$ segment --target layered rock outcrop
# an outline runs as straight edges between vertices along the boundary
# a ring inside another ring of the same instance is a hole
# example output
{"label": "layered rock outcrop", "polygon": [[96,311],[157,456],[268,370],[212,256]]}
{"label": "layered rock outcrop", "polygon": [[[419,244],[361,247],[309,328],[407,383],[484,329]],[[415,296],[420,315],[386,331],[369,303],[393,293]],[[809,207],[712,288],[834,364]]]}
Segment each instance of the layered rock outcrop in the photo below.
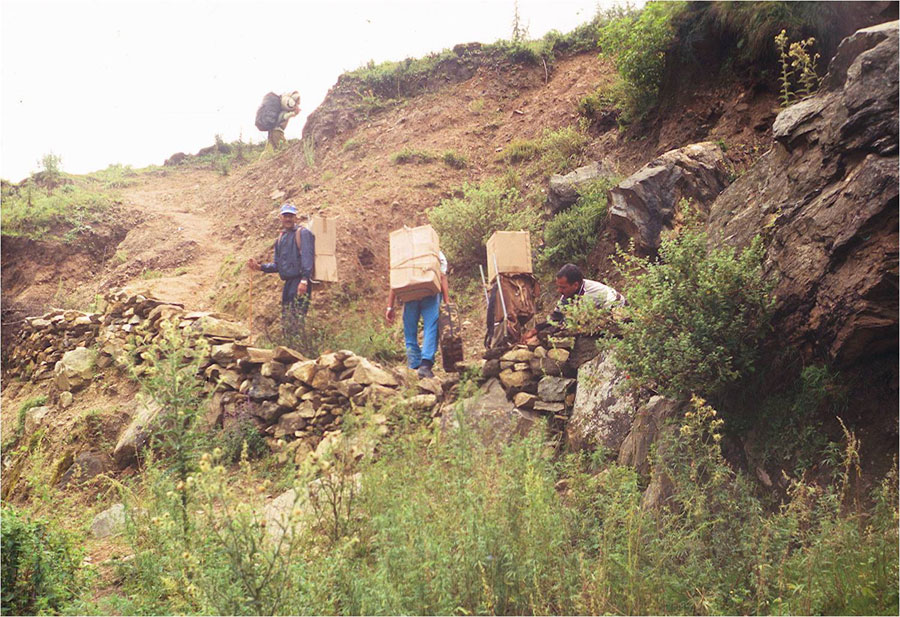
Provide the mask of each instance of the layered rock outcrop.
{"label": "layered rock outcrop", "polygon": [[728,174],[723,150],[714,142],[703,142],[670,151],[652,161],[609,191],[609,207],[608,228],[617,235],[621,242],[633,240],[637,251],[644,254],[652,254],[659,248],[662,232],[675,226],[678,204],[683,198],[691,201],[693,206],[705,213],[714,200],[728,184]]}
{"label": "layered rock outcrop", "polygon": [[897,350],[898,320],[898,21],[857,31],[841,43],[817,95],[781,111],[774,124],[775,145],[750,171],[725,190],[712,206],[709,221],[711,240],[744,247],[758,234],[762,234],[766,248],[766,269],[777,278],[777,313],[774,321],[779,339],[801,348],[807,358],[834,361],[845,367],[876,354]]}

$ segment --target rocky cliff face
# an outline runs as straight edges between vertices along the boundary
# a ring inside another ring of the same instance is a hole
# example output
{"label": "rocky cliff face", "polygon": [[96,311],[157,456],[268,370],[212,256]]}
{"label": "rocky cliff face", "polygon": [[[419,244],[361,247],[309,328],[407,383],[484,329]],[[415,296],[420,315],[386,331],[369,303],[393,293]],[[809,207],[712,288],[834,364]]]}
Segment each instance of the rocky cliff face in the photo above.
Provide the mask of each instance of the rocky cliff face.
{"label": "rocky cliff face", "polygon": [[767,269],[778,278],[776,332],[780,340],[802,348],[805,358],[833,362],[846,369],[876,355],[897,350],[898,334],[898,21],[857,31],[841,43],[818,94],[781,112],[774,123],[775,144],[750,171],[725,190],[711,207],[709,225],[712,240],[745,247],[756,234],[763,234],[767,248]]}

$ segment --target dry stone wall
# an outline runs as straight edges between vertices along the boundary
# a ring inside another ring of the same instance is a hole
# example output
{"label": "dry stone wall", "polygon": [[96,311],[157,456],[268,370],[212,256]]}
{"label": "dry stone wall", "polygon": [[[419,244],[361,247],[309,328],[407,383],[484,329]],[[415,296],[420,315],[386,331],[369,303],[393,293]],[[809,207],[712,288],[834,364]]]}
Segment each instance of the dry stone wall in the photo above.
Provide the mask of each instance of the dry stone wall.
{"label": "dry stone wall", "polygon": [[[286,347],[267,349],[251,346],[249,329],[221,313],[187,311],[182,305],[167,303],[154,298],[115,291],[106,296],[104,311],[92,313],[60,309],[26,321],[13,345],[7,361],[7,375],[48,382],[50,400],[64,408],[102,369],[130,367],[139,378],[149,367],[143,360],[162,335],[162,326],[166,321],[209,342],[209,352],[200,365],[205,384],[211,394],[204,419],[210,427],[225,427],[244,418],[251,421],[274,441],[306,441],[303,451],[314,450],[327,435],[339,433],[345,414],[366,404],[377,407],[400,394],[409,395],[412,406],[424,411],[433,410],[444,398],[444,387],[453,383],[422,379],[409,391],[403,387],[412,381],[402,372],[388,369],[344,349],[312,359]],[[159,407],[144,399],[136,403],[131,423],[121,433],[112,456],[120,468],[133,463],[139,449],[146,441]],[[387,419],[380,415],[379,422],[384,425]]]}

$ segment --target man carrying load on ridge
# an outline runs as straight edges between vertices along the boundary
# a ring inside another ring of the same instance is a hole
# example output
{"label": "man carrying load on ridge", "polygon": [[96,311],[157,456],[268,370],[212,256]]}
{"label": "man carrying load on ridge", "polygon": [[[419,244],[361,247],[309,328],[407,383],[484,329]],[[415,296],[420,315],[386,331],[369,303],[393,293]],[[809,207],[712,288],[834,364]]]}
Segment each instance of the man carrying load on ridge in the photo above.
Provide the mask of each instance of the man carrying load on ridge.
{"label": "man carrying load on ridge", "polygon": [[[449,302],[449,289],[447,276],[448,264],[444,254],[438,250],[438,258],[440,265],[440,284],[441,292],[418,299],[404,302],[402,321],[407,354],[407,364],[409,368],[416,370],[419,378],[429,378],[434,377],[433,371],[434,359],[438,348],[439,330],[438,326],[441,302]],[[395,316],[394,307],[396,296],[393,287],[389,293],[385,317],[388,323],[393,323]],[[421,319],[423,326],[423,339],[421,348],[418,341],[418,325]]]}
{"label": "man carrying load on ridge", "polygon": [[274,245],[274,262],[259,264],[253,257],[247,262],[250,269],[267,273],[277,272],[284,282],[282,297],[282,331],[285,336],[297,335],[302,327],[311,302],[311,280],[314,274],[315,256],[315,236],[305,227],[297,227],[297,209],[292,203],[286,203],[280,208],[281,232]]}

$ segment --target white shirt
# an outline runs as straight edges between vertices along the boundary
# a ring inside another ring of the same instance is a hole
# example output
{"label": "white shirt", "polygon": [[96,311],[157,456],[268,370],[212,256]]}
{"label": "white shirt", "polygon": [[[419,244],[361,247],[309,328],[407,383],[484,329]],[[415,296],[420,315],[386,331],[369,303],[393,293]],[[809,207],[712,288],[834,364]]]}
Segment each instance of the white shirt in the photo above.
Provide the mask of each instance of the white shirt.
{"label": "white shirt", "polygon": [[441,273],[446,275],[448,271],[448,263],[446,258],[442,251],[438,251],[438,256],[440,265],[440,269]]}

